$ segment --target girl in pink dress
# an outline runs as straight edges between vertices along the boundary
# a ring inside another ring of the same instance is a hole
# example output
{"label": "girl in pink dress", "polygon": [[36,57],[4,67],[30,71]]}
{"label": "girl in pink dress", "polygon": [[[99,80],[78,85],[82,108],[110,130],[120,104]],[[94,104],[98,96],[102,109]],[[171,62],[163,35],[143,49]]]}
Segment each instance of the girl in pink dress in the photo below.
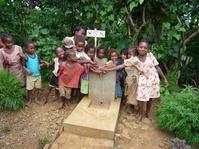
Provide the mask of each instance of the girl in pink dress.
{"label": "girl in pink dress", "polygon": [[3,49],[0,52],[0,58],[3,64],[4,69],[15,75],[17,79],[19,79],[21,82],[23,87],[25,84],[25,78],[24,71],[22,63],[22,60],[25,59],[25,56],[23,52],[21,47],[17,45],[14,45],[12,36],[8,34],[4,34],[2,38],[2,41],[4,45]]}
{"label": "girl in pink dress", "polygon": [[146,109],[145,116],[148,117],[151,109],[152,103],[152,99],[161,97],[160,96],[159,78],[159,74],[160,76],[163,80],[164,85],[167,86],[168,82],[162,71],[159,66],[158,62],[152,53],[148,52],[148,43],[145,41],[141,41],[138,46],[138,56],[125,60],[123,65],[120,65],[116,67],[107,70],[115,70],[120,69],[125,67],[136,66],[141,73],[138,82],[137,92],[136,99],[138,102],[138,113],[137,117],[136,122],[140,122],[142,119],[144,115],[144,105],[146,102]]}

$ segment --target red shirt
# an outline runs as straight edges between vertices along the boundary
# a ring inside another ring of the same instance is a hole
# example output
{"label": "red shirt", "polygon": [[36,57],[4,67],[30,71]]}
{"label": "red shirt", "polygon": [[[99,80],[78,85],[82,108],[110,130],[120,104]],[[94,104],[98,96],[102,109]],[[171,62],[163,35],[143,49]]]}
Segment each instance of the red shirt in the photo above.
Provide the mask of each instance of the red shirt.
{"label": "red shirt", "polygon": [[59,85],[62,86],[72,88],[78,88],[79,86],[79,82],[81,74],[85,71],[85,68],[78,63],[74,63],[70,64],[66,62],[65,62],[61,65],[59,75]]}

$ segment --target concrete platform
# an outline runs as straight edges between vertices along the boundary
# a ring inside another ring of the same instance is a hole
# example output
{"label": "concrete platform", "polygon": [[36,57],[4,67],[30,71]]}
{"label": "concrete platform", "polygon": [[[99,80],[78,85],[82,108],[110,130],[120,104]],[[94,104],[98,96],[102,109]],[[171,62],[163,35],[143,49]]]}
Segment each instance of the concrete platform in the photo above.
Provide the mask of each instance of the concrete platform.
{"label": "concrete platform", "polygon": [[98,138],[109,139],[113,140],[116,127],[117,123],[120,106],[121,101],[120,99],[116,99],[112,101],[108,109],[101,108],[89,107],[89,105],[91,101],[92,100],[85,96],[73,111],[66,119],[63,124],[64,128],[64,131],[67,132],[83,136],[90,137]]}

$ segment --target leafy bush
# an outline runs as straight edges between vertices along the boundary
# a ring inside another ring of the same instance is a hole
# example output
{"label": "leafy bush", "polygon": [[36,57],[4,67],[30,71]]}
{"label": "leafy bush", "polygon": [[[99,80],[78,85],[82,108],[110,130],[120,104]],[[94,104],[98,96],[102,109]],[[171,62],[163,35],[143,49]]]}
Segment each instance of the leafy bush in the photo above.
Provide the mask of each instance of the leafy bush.
{"label": "leafy bush", "polygon": [[25,89],[21,87],[21,85],[20,81],[16,79],[13,75],[9,73],[4,71],[0,71],[0,109],[9,109],[16,110],[22,108],[24,105]]}
{"label": "leafy bush", "polygon": [[176,133],[177,137],[185,139],[188,143],[192,144],[196,144],[199,143],[199,90],[190,86],[186,86],[183,90],[177,92],[173,92],[173,93],[166,90],[161,98],[160,106],[158,108],[156,112],[156,122],[159,127],[164,130]]}

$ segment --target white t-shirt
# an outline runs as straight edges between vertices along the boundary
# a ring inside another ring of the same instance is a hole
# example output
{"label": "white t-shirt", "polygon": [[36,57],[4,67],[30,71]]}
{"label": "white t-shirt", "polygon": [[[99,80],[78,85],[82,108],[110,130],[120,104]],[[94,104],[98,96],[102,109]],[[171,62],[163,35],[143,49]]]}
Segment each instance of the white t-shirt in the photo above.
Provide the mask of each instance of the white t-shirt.
{"label": "white t-shirt", "polygon": [[76,55],[77,59],[84,58],[88,60],[91,60],[89,56],[88,58],[88,55],[83,51],[80,52],[76,51]]}

